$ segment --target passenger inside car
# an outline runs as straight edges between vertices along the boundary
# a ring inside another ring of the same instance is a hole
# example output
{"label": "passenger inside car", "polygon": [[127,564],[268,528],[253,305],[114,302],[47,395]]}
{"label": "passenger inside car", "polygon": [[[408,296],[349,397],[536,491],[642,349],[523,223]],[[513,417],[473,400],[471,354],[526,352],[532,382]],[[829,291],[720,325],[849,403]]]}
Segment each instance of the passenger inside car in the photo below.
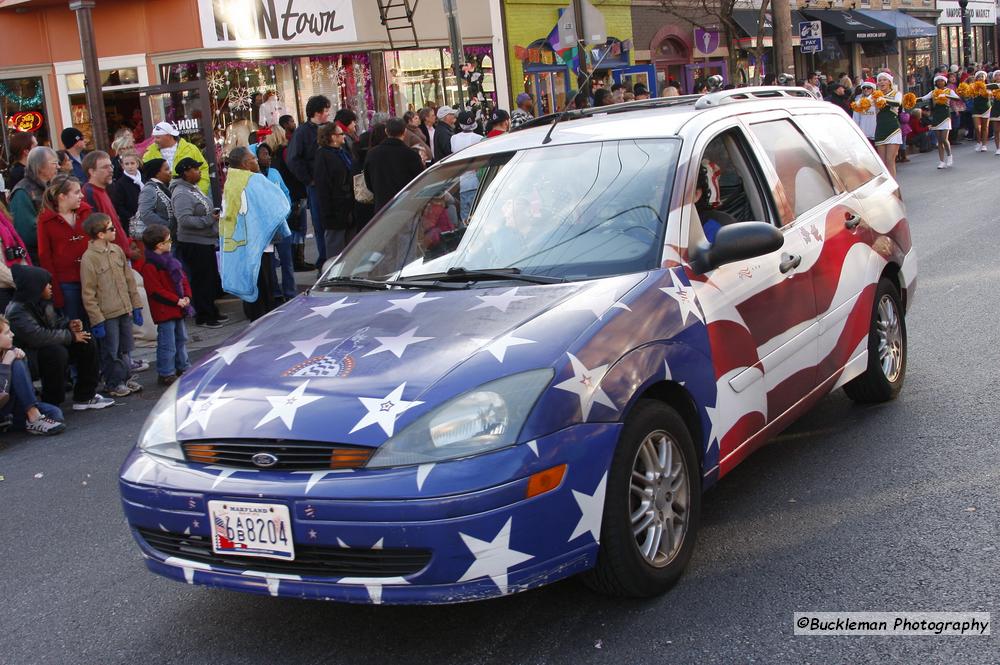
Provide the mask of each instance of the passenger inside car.
{"label": "passenger inside car", "polygon": [[712,207],[711,200],[711,183],[708,169],[704,164],[700,167],[694,197],[694,204],[700,220],[705,236],[709,243],[713,243],[718,232],[722,227],[737,222],[736,218],[721,209]]}

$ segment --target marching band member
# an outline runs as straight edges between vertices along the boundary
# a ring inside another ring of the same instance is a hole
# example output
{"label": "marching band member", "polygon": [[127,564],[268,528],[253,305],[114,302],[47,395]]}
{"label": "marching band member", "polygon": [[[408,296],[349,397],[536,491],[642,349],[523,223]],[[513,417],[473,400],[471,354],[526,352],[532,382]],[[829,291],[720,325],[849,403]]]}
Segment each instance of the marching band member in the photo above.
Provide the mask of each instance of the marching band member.
{"label": "marching band member", "polygon": [[876,125],[876,116],[878,111],[875,107],[871,95],[875,88],[875,84],[865,80],[860,86],[861,95],[860,93],[851,104],[853,112],[853,119],[859,126],[869,140],[873,140],[875,135]]}
{"label": "marching band member", "polygon": [[955,91],[948,87],[948,78],[939,74],[933,80],[934,88],[920,99],[923,101],[931,101],[931,129],[936,132],[939,157],[938,169],[943,169],[952,166],[953,162],[952,148],[948,137],[952,128],[950,100],[962,100]]}
{"label": "marching band member", "polygon": [[874,144],[879,155],[885,164],[890,174],[895,178],[896,174],[896,158],[899,148],[902,143],[902,134],[898,115],[902,104],[902,95],[895,86],[893,76],[886,72],[880,72],[877,77],[877,84],[878,90],[872,93],[873,107],[876,112],[875,123]]}
{"label": "marching band member", "polygon": [[[989,89],[991,96],[990,123],[1000,123],[1000,70],[995,70],[991,76],[992,82],[988,84],[987,88]],[[1000,155],[1000,124],[994,124],[993,129],[996,148],[995,155]]]}
{"label": "marching band member", "polygon": [[987,88],[987,73],[983,71],[978,71],[972,84],[970,92],[972,96],[970,100],[973,124],[975,131],[977,143],[976,151],[987,151],[987,147],[989,132],[989,125],[991,113],[990,92]]}

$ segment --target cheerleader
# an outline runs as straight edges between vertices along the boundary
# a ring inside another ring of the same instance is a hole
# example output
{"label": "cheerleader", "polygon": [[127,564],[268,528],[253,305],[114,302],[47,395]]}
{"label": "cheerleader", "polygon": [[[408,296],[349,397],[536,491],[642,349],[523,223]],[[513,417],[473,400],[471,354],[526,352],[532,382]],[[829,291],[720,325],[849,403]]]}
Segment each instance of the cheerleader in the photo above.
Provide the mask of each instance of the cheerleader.
{"label": "cheerleader", "polygon": [[987,87],[990,92],[992,100],[990,111],[990,122],[999,124],[993,124],[994,141],[996,148],[995,155],[1000,156],[1000,70],[997,70],[992,73],[992,81]]}
{"label": "cheerleader", "polygon": [[976,152],[984,152],[988,150],[989,125],[991,116],[990,92],[987,88],[987,73],[979,70],[975,75],[975,79],[971,85],[971,93],[970,108],[977,141]]}
{"label": "cheerleader", "polygon": [[948,78],[939,74],[933,80],[934,88],[920,99],[923,101],[930,101],[932,130],[936,132],[939,157],[938,169],[943,169],[953,165],[952,147],[949,141],[949,136],[952,127],[950,100],[962,101],[958,94],[948,86]]}
{"label": "cheerleader", "polygon": [[879,109],[876,109],[871,96],[876,84],[866,81],[859,86],[860,93],[851,104],[854,120],[859,126],[869,140],[874,140],[876,127],[876,116]]}
{"label": "cheerleader", "polygon": [[899,148],[902,143],[902,135],[899,118],[899,111],[902,104],[902,94],[895,88],[893,76],[885,71],[877,75],[877,84],[878,90],[872,94],[872,107],[876,112],[875,123],[874,144],[879,155],[894,179],[896,175],[896,159]]}

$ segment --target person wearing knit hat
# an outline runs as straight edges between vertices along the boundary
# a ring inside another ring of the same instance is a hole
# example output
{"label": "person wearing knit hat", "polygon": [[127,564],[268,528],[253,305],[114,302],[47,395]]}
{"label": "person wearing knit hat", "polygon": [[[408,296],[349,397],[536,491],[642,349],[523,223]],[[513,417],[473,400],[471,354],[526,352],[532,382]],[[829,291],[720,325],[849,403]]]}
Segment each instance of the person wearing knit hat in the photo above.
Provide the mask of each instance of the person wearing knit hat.
{"label": "person wearing knit hat", "polygon": [[931,129],[936,132],[939,157],[938,170],[950,167],[953,163],[952,151],[949,137],[952,127],[950,100],[962,100],[955,91],[948,87],[948,77],[940,74],[934,77],[933,82],[934,88],[919,100],[924,101],[929,101],[931,114]]}
{"label": "person wearing knit hat", "polygon": [[992,125],[996,150],[994,154],[1000,156],[1000,99],[997,98],[1000,96],[1000,70],[994,70],[990,76],[990,83],[987,84],[987,88],[990,92],[991,98],[990,119],[990,123],[999,123]]}
{"label": "person wearing knit hat", "polygon": [[516,129],[533,118],[533,111],[534,109],[532,96],[529,93],[523,92],[516,97],[516,108],[511,114],[511,129]]}
{"label": "person wearing knit hat", "polygon": [[976,71],[974,78],[971,105],[972,120],[977,142],[976,152],[984,152],[988,150],[987,144],[989,139],[989,127],[991,111],[991,94],[986,85],[988,76],[986,71]]}
{"label": "person wearing knit hat", "polygon": [[67,127],[62,132],[60,137],[63,145],[70,158],[72,166],[72,173],[81,183],[87,180],[82,164],[82,158],[85,146],[84,137],[81,131],[74,127]]}

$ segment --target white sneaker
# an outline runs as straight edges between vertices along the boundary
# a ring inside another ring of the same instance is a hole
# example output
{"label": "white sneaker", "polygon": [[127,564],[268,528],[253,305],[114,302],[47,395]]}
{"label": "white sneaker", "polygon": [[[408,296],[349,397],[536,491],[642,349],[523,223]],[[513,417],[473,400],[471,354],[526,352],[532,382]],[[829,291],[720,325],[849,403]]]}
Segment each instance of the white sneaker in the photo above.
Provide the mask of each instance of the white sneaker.
{"label": "white sneaker", "polygon": [[1000,148],[999,148],[995,151],[995,155],[1000,155]]}
{"label": "white sneaker", "polygon": [[940,161],[937,167],[937,169],[945,169],[947,166],[946,162],[944,161]]}
{"label": "white sneaker", "polygon": [[946,163],[946,167],[950,167],[953,166],[953,156],[954,155],[951,154],[947,155],[945,165]]}
{"label": "white sneaker", "polygon": [[72,408],[75,410],[102,409],[115,405],[115,400],[101,396],[100,394],[95,394],[95,396],[90,400],[86,402],[74,402]]}

